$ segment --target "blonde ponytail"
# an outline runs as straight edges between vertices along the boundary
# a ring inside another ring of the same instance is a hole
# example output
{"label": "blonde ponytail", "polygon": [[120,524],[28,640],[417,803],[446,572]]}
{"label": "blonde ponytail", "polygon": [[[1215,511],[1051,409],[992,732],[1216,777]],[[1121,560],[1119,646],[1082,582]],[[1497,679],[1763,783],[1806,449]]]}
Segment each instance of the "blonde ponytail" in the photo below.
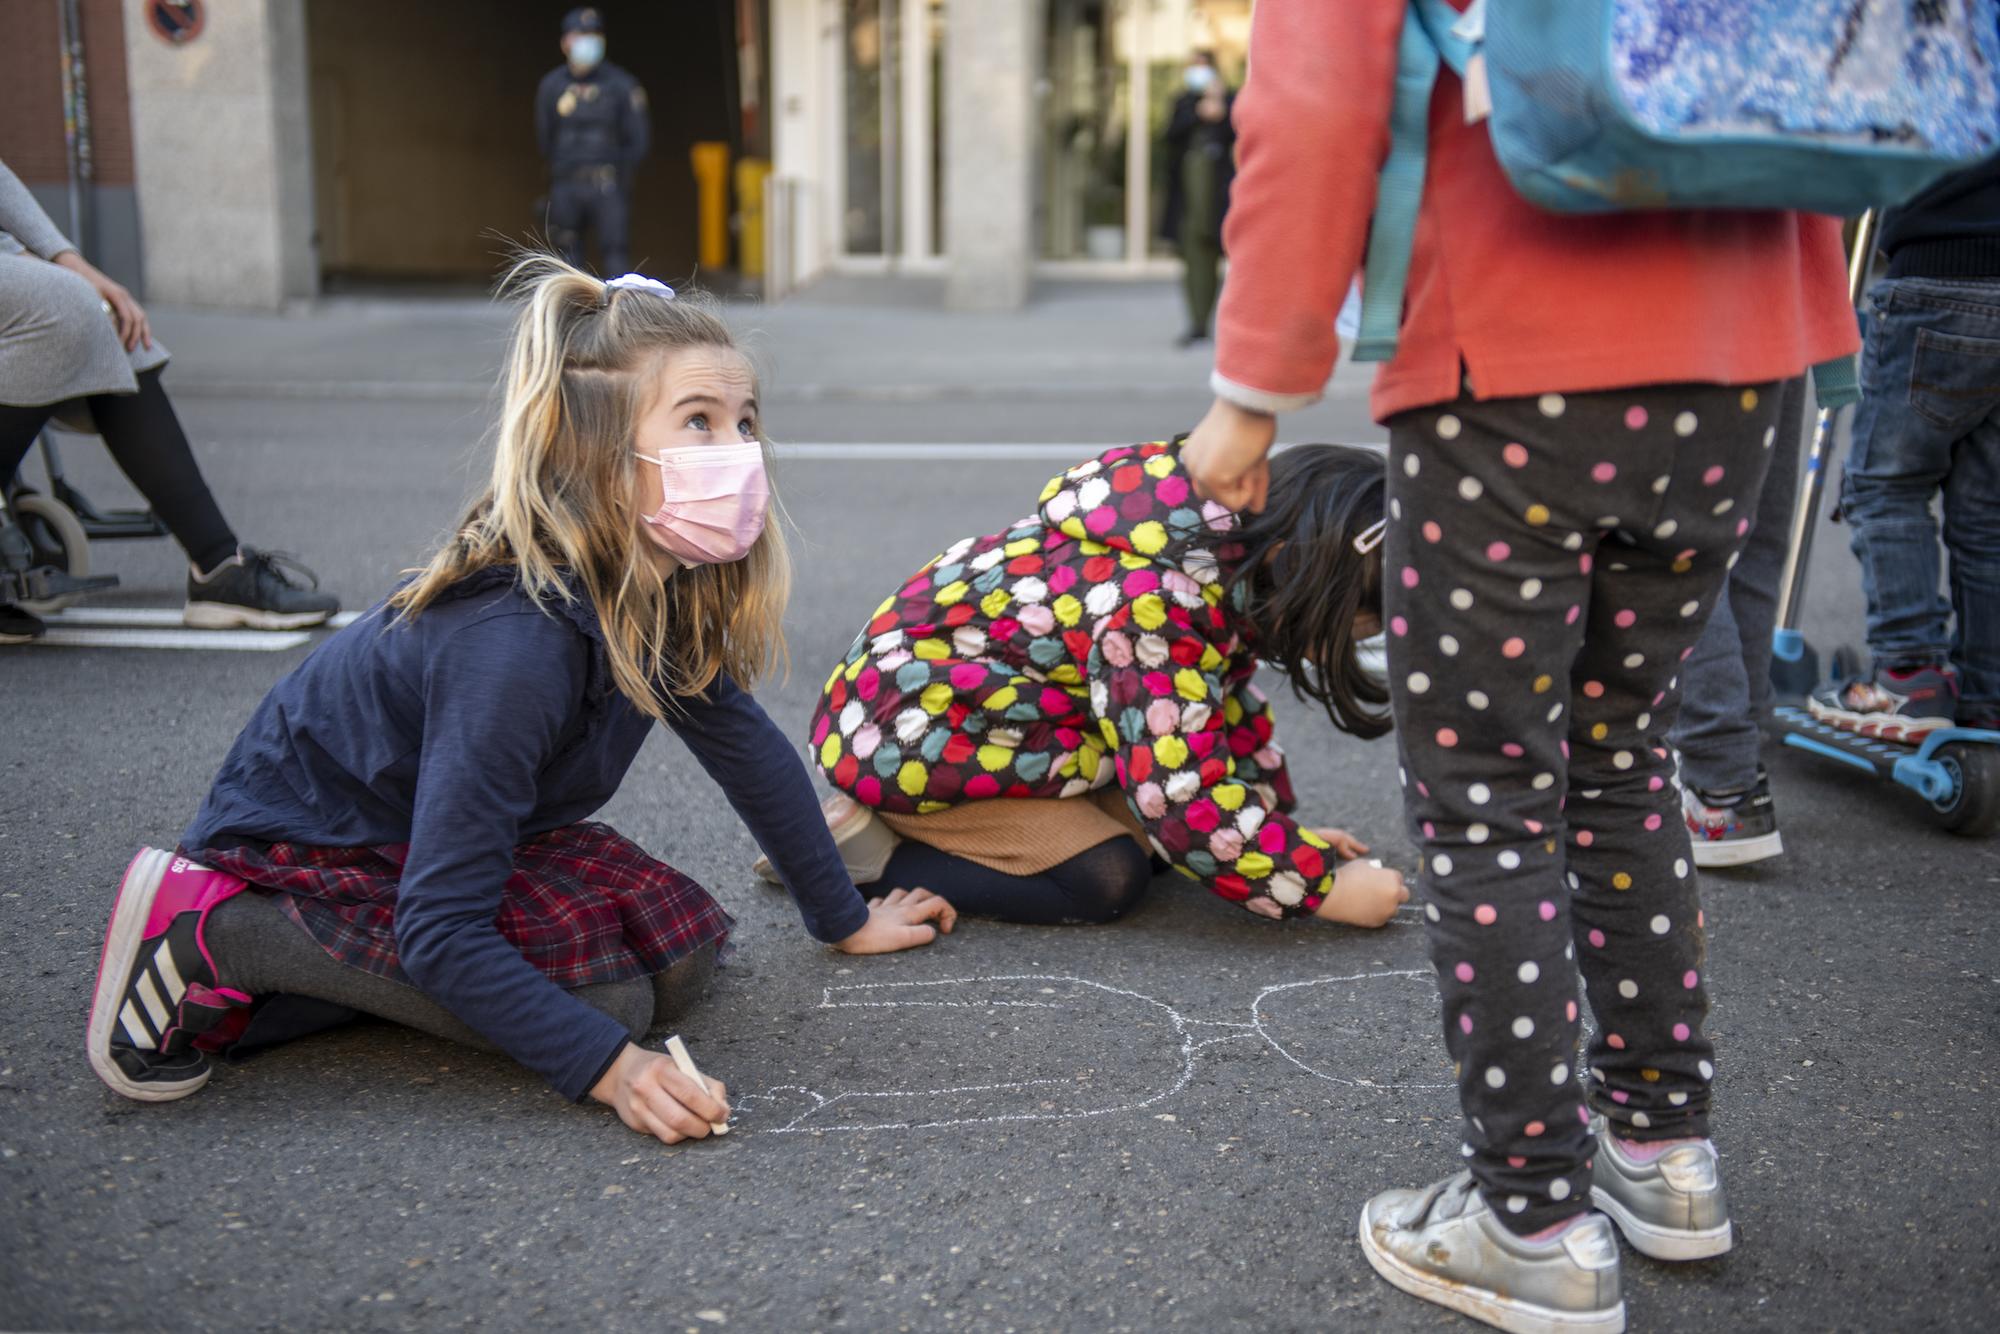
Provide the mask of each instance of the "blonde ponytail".
{"label": "blonde ponytail", "polygon": [[615,289],[550,255],[532,254],[514,264],[501,289],[521,300],[507,358],[491,478],[446,544],[389,600],[403,617],[415,618],[455,583],[490,566],[512,565],[523,589],[539,604],[585,595],[597,611],[617,688],[643,712],[667,720],[673,697],[701,693],[722,673],[747,687],[786,659],[781,625],[792,575],[778,514],[747,556],[728,565],[691,567],[662,579],[634,509],[634,433],[666,356],[691,347],[736,347],[729,330],[705,300]]}

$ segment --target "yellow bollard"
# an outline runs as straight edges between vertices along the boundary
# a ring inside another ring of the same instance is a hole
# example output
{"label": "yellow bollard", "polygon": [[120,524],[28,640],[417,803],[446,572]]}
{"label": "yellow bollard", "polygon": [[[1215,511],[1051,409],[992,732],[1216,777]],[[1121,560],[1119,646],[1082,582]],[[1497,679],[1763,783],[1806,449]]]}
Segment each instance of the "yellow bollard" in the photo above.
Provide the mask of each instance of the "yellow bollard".
{"label": "yellow bollard", "polygon": [[698,231],[698,261],[701,268],[710,270],[726,268],[728,263],[728,195],[730,152],[728,143],[716,141],[695,142],[691,148],[691,164],[697,191]]}
{"label": "yellow bollard", "polygon": [[738,162],[735,173],[736,197],[741,220],[738,251],[740,273],[747,278],[761,278],[764,272],[765,246],[765,185],[772,166],[767,160],[747,156]]}

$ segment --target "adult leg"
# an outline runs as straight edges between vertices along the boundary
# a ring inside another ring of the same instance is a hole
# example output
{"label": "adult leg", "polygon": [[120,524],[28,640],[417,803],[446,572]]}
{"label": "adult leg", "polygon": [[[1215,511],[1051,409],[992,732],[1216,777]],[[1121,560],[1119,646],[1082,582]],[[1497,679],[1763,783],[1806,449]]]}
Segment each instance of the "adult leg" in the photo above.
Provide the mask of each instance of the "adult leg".
{"label": "adult leg", "polygon": [[55,405],[23,406],[0,404],[0,485],[9,482],[22,465],[40,432],[53,414]]}
{"label": "adult leg", "polygon": [[899,888],[926,888],[946,899],[960,912],[1017,923],[1047,925],[1111,922],[1131,909],[1144,895],[1152,880],[1151,857],[1135,838],[1118,835],[1037,875],[1016,877],[906,837],[896,849],[881,879],[862,889],[871,896]]}
{"label": "adult leg", "polygon": [[583,231],[585,216],[582,196],[584,187],[570,179],[557,179],[550,184],[547,208],[548,242],[567,263],[580,268],[584,266]]}
{"label": "adult leg", "polygon": [[1706,795],[1746,792],[1757,782],[1762,720],[1769,710],[1772,639],[1797,481],[1808,381],[1799,376],[1784,385],[1768,450],[1770,463],[1740,555],[1683,670],[1683,700],[1669,739],[1681,756],[1683,779]]}
{"label": "adult leg", "polygon": [[238,541],[208,488],[156,368],[138,375],[138,393],[94,395],[87,400],[96,426],[116,462],[170,530],[197,571],[207,573],[237,553]]}
{"label": "adult leg", "polygon": [[1187,309],[1189,338],[1207,336],[1217,295],[1220,250],[1219,231],[1215,218],[1218,202],[1218,166],[1207,154],[1198,150],[1187,153],[1183,160],[1184,197],[1179,239],[1184,268],[1184,293]]}
{"label": "adult leg", "polygon": [[[209,913],[204,936],[225,984],[254,997],[273,994],[309,997],[392,1021],[469,1047],[494,1051],[492,1044],[419,989],[338,961],[286,914],[273,897],[250,890],[223,901]],[[657,989],[653,979],[639,978],[578,988],[572,994],[621,1023],[637,1040],[653,1025]],[[713,961],[712,949],[677,961],[675,968],[688,967],[677,982],[686,983]]]}
{"label": "adult leg", "polygon": [[599,187],[596,199],[595,216],[597,239],[606,277],[616,277],[630,271],[629,226],[630,201],[628,190],[615,183]]}
{"label": "adult leg", "polygon": [[[0,404],[0,486],[5,486],[19,469],[36,437],[51,415],[53,406],[21,406]],[[26,643],[43,634],[43,628],[39,619],[10,604],[0,603],[0,643]],[[28,551],[27,537],[17,531],[8,535],[10,544],[19,548],[11,555],[12,560],[25,558]]]}
{"label": "adult leg", "polygon": [[1961,686],[1960,723],[1993,726],[2000,718],[2000,422],[1990,416],[1974,428],[1955,448],[1952,470],[1944,485],[1944,542],[1950,557],[1950,591],[1956,621],[1951,658],[1959,673]]}
{"label": "adult leg", "polygon": [[[1744,509],[1764,471],[1760,437],[1772,418],[1768,396],[1687,388],[1455,405],[1409,415],[1393,424],[1388,552],[1392,680],[1408,810],[1426,854],[1423,884],[1450,1051],[1459,1065],[1469,1165],[1497,1218],[1524,1234],[1558,1223],[1587,1208],[1589,1137],[1572,1067],[1578,1030],[1571,900],[1581,881],[1562,855],[1564,793],[1576,789],[1565,750],[1571,666],[1584,639],[1596,568],[1626,558],[1609,533],[1634,529],[1656,548],[1689,525],[1668,563],[1679,604],[1608,608],[1609,625],[1624,631],[1623,612],[1663,626],[1660,647],[1621,649],[1620,669],[1662,694],[1720,583],[1737,535],[1717,506]],[[1639,784],[1655,808],[1638,817],[1645,832],[1678,831],[1681,859],[1687,846],[1669,791]],[[1686,480],[1680,459],[1704,436],[1736,451],[1737,461]],[[1709,505],[1702,523],[1671,518],[1665,507],[1677,484]],[[1582,680],[1575,705],[1600,701]],[[1726,548],[1706,536],[1715,528],[1728,535]],[[1728,411],[1754,421],[1753,436]]]}

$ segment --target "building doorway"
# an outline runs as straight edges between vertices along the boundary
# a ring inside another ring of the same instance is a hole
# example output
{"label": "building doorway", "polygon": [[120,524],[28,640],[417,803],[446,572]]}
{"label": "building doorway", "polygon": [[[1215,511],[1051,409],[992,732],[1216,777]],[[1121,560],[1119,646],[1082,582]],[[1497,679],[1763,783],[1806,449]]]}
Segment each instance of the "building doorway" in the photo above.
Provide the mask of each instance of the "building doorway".
{"label": "building doorway", "polygon": [[1181,70],[1196,51],[1214,51],[1224,80],[1240,88],[1246,68],[1251,0],[1047,0],[1041,115],[1038,224],[1041,260],[1064,271],[1148,272],[1152,261],[1173,253],[1157,236],[1166,170],[1162,143],[1175,100],[1182,90]]}
{"label": "building doorway", "polygon": [[[546,218],[539,210],[548,183],[536,142],[532,111],[537,83],[560,59],[558,26],[565,4],[529,0],[307,0],[307,23],[318,240],[323,280],[331,287],[385,283],[488,284],[504,263],[508,245],[543,236]],[[608,58],[634,74],[649,91],[653,128],[652,151],[635,176],[632,216],[632,260],[648,273],[679,280],[695,271],[698,252],[697,198],[689,151],[697,141],[727,142],[733,159],[767,152],[756,96],[766,77],[761,46],[765,0],[679,0],[673,4],[606,4]]]}

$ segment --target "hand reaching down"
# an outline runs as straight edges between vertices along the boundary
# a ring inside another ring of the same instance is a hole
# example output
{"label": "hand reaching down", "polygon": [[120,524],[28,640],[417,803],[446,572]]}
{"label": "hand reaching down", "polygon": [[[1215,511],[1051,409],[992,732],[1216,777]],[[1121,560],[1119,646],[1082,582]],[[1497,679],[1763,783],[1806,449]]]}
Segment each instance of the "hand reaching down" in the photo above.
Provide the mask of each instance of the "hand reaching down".
{"label": "hand reaching down", "polygon": [[1393,918],[1399,906],[1408,901],[1410,896],[1401,871],[1351,860],[1336,873],[1332,889],[1315,913],[1321,918],[1368,928],[1380,927]]}
{"label": "hand reaching down", "polygon": [[1319,828],[1311,831],[1323,840],[1344,860],[1351,860],[1365,856],[1370,851],[1369,847],[1347,831],[1336,828]]}
{"label": "hand reaching down", "polygon": [[869,901],[869,920],[852,935],[836,943],[835,948],[847,954],[873,954],[895,952],[932,943],[940,933],[950,933],[956,924],[957,913],[948,902],[925,889],[910,890],[898,888],[883,898]]}

